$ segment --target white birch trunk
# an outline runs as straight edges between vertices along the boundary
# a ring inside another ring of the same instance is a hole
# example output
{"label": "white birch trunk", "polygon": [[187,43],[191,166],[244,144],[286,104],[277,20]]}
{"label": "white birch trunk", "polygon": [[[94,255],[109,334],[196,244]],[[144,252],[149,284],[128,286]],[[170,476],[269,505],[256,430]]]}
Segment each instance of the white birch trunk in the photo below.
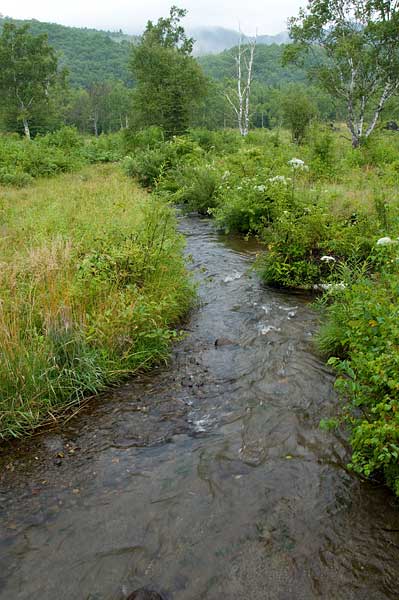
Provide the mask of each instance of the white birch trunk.
{"label": "white birch trunk", "polygon": [[[242,136],[246,136],[249,132],[250,110],[250,104],[251,86],[253,77],[252,72],[257,38],[251,41],[243,47],[243,38],[240,32],[237,56],[235,58],[237,70],[237,86],[236,97],[234,101],[226,92],[225,96],[235,113],[237,120],[238,128]],[[249,60],[247,57],[249,54]]]}

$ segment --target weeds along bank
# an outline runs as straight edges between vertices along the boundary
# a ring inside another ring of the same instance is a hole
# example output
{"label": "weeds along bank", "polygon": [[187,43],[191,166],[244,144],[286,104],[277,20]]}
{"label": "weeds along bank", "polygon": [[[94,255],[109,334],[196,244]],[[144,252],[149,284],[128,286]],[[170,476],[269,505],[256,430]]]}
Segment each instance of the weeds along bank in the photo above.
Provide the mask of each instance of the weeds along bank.
{"label": "weeds along bank", "polygon": [[182,255],[183,240],[176,232],[173,212],[162,199],[139,190],[114,164],[88,167],[78,173],[41,180],[24,188],[0,187],[1,208],[0,331],[0,407],[0,438],[24,435],[73,403],[79,403],[84,394],[96,393],[109,384],[119,381],[129,374],[167,357],[171,339],[177,335],[172,328],[187,310],[193,298],[193,290],[188,280]]}
{"label": "weeds along bank", "polygon": [[21,187],[31,184],[37,177],[47,177],[69,172],[77,171],[87,164],[113,162],[121,158],[121,134],[102,135],[97,138],[83,138],[74,127],[64,127],[59,130],[44,136],[38,136],[32,141],[22,139],[16,134],[0,135],[0,185]]}
{"label": "weeds along bank", "polygon": [[165,197],[192,211],[213,216],[218,226],[225,231],[257,236],[265,243],[265,252],[258,259],[257,268],[266,284],[278,286],[321,290],[325,293],[319,301],[323,323],[318,338],[319,349],[330,361],[338,373],[337,387],[341,393],[340,413],[336,421],[323,424],[334,427],[343,422],[349,428],[353,450],[351,467],[361,475],[378,479],[382,476],[399,496],[399,277],[398,273],[399,261],[399,134],[381,130],[362,148],[354,150],[341,132],[315,126],[302,146],[293,145],[284,131],[255,131],[243,139],[233,131],[215,132],[196,130],[183,137],[165,142],[157,129],[125,134],[124,170],[154,192],[154,196]]}

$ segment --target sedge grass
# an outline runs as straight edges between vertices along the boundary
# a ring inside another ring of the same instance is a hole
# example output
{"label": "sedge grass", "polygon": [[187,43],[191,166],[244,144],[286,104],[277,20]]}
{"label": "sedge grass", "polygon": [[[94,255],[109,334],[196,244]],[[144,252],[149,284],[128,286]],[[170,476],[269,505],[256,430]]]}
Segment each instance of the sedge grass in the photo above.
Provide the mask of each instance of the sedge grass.
{"label": "sedge grass", "polygon": [[88,395],[95,394],[130,374],[166,358],[173,333],[172,327],[187,310],[193,298],[193,289],[187,277],[182,252],[183,241],[176,232],[173,212],[165,203],[141,191],[114,166],[89,167],[81,173],[40,181],[24,189],[0,188],[0,404],[0,439],[23,436],[65,411],[65,407],[79,404]]}

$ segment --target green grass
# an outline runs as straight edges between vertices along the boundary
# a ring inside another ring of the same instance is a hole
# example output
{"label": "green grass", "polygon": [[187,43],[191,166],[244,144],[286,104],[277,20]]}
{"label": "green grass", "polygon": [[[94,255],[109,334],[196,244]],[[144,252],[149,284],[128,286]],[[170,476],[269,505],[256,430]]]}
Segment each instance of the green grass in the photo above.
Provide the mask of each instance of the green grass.
{"label": "green grass", "polygon": [[70,406],[135,372],[167,358],[171,340],[176,335],[173,328],[188,309],[193,299],[193,289],[188,279],[182,255],[183,241],[176,231],[173,211],[165,202],[140,190],[112,164],[88,168],[78,173],[40,181],[23,189],[0,188],[0,259],[1,263],[0,276],[0,438],[18,437],[29,433]]}

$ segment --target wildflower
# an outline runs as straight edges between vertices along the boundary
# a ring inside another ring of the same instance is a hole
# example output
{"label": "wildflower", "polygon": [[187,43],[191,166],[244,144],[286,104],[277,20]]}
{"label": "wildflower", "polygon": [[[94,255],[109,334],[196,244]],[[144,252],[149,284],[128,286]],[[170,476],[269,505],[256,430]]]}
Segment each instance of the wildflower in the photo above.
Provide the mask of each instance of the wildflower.
{"label": "wildflower", "polygon": [[305,164],[303,160],[295,157],[288,161],[288,163],[293,169],[302,170],[308,170],[308,166],[306,165]]}
{"label": "wildflower", "polygon": [[282,175],[278,175],[268,179],[270,180],[267,180],[272,183],[282,183],[286,185],[287,183],[287,179]]}
{"label": "wildflower", "polygon": [[265,192],[266,188],[264,185],[258,185],[253,188],[257,191],[264,192]]}

